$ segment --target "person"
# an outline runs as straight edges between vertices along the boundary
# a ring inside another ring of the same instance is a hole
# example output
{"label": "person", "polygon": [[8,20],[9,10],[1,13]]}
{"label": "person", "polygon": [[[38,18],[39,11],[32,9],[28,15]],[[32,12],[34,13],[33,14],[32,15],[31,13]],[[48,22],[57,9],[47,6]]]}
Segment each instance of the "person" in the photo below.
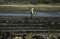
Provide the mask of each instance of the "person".
{"label": "person", "polygon": [[31,8],[31,19],[33,16],[34,12],[34,8]]}
{"label": "person", "polygon": [[34,8],[31,9],[31,14],[34,14]]}

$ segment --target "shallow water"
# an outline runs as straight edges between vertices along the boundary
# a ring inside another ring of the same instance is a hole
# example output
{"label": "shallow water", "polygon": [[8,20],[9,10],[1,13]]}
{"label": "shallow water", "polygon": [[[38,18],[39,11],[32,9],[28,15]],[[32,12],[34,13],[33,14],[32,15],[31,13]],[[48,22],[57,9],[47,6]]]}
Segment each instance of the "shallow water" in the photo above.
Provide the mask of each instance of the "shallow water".
{"label": "shallow water", "polygon": [[35,15],[33,16],[40,17],[60,17],[60,14],[55,13],[51,14],[53,13],[35,13]]}
{"label": "shallow water", "polygon": [[[60,17],[60,14],[59,14],[53,13],[55,14],[49,13],[43,13],[37,12],[36,14],[36,11],[33,15],[33,17]],[[30,14],[19,14],[7,13],[4,14],[0,13],[0,16],[17,16],[26,17],[30,17],[32,15]]]}

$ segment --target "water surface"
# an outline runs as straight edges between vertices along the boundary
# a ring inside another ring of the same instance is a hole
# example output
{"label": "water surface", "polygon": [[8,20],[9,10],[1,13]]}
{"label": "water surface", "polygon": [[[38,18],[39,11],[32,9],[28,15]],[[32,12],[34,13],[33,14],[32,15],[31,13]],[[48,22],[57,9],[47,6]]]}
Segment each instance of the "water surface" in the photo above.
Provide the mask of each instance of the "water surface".
{"label": "water surface", "polygon": [[[36,11],[33,15],[33,17],[60,17],[60,14],[52,13],[54,14],[50,13],[43,13],[37,12],[36,14]],[[6,13],[4,14],[0,13],[0,16],[15,16],[26,17],[30,17],[32,15],[30,14],[24,14],[26,13],[22,14],[18,14],[14,13],[16,14],[12,13]]]}

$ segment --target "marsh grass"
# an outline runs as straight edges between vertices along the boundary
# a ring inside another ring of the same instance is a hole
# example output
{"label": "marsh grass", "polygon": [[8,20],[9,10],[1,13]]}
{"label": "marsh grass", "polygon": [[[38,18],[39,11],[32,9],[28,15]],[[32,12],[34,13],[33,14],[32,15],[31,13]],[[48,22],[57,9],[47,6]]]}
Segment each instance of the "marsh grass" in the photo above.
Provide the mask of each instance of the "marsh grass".
{"label": "marsh grass", "polygon": [[23,10],[33,8],[38,9],[42,9],[42,10],[46,9],[44,10],[55,9],[60,9],[60,5],[0,5],[0,9],[25,9]]}

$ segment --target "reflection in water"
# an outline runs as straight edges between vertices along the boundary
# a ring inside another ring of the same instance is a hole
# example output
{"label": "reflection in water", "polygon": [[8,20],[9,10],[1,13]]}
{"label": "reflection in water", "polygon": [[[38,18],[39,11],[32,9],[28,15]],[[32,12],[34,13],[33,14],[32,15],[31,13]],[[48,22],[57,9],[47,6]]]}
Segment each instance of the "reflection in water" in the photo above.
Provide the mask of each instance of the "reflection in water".
{"label": "reflection in water", "polygon": [[[60,14],[56,14],[48,13],[36,13],[32,16],[35,17],[60,17]],[[0,12],[0,16],[17,16],[26,17],[30,17],[32,15],[30,14],[9,14],[11,13],[8,14],[4,13],[6,14],[1,14]]]}

